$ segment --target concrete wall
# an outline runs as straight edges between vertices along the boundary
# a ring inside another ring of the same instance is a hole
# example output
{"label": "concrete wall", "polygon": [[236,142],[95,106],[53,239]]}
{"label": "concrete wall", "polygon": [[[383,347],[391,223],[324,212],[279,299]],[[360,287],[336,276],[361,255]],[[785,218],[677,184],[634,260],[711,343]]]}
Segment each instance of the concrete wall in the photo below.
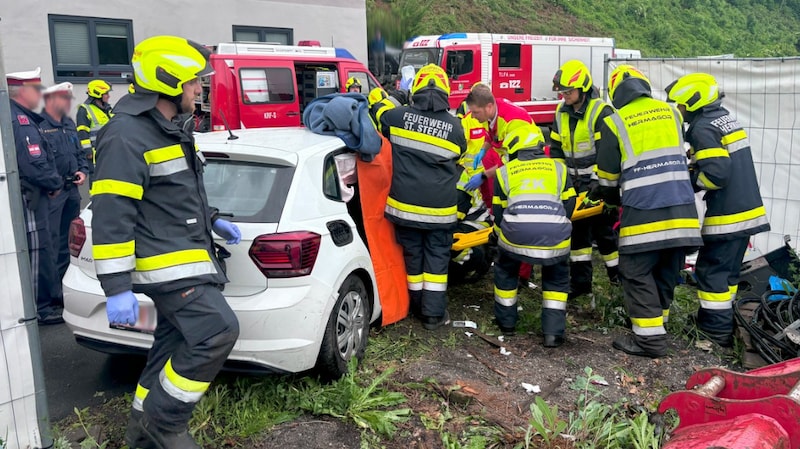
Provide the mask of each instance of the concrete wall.
{"label": "concrete wall", "polygon": [[[53,68],[48,27],[48,14],[54,14],[132,20],[134,43],[154,35],[169,34],[185,37],[204,44],[214,44],[233,41],[232,25],[293,28],[295,42],[302,40],[319,40],[322,45],[346,48],[367,66],[367,37],[365,0],[297,0],[277,1],[255,0],[146,0],[132,1],[110,0],[73,0],[69,1],[37,0],[22,2],[3,0],[0,10],[0,40],[5,56],[5,71],[10,72],[28,70],[41,66],[45,85],[53,83]],[[126,92],[126,85],[118,84],[112,92],[112,104]],[[86,85],[76,85],[76,101],[83,101]]]}

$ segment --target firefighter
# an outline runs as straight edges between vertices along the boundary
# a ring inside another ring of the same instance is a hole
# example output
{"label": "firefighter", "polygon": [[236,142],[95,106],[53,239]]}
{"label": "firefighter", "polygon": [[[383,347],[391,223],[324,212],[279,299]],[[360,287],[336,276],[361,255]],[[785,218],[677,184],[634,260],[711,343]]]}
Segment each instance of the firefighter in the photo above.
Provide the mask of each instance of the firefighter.
{"label": "firefighter", "polygon": [[118,104],[116,114],[98,133],[96,179],[91,189],[94,215],[92,220],[95,268],[107,299],[107,315],[111,325],[132,325],[137,322],[138,304],[134,292],[146,294],[154,301],[158,319],[153,344],[135,392],[132,411],[125,439],[130,448],[199,448],[187,431],[187,424],[194,408],[224,363],[238,336],[238,321],[219,289],[227,280],[217,257],[212,230],[230,244],[238,244],[242,236],[235,225],[218,217],[218,211],[209,207],[203,183],[203,159],[197,151],[191,133],[181,128],[178,118],[192,113],[195,98],[201,91],[199,77],[212,73],[208,60],[210,52],[200,44],[174,36],[155,36],[142,41],[135,47],[132,61],[136,86],[135,93],[124,96]]}
{"label": "firefighter", "polygon": [[576,195],[565,165],[560,160],[548,158],[544,151],[545,141],[538,126],[530,124],[515,129],[506,135],[505,142],[509,155],[509,162],[498,170],[495,184],[493,205],[495,220],[494,226],[499,248],[494,275],[495,312],[497,323],[503,333],[513,335],[518,318],[517,297],[518,280],[521,263],[542,265],[543,304],[541,316],[545,347],[553,348],[563,344],[566,321],[566,309],[569,286],[569,263],[571,224],[570,217],[575,205]]}
{"label": "firefighter", "polygon": [[[613,108],[599,97],[588,68],[579,60],[570,60],[560,67],[553,78],[553,90],[559,92],[564,101],[556,109],[555,122],[550,136],[552,142],[550,147],[551,157],[565,160],[577,194],[599,189],[599,184],[595,169],[599,123],[613,113]],[[613,227],[618,219],[617,208],[605,208],[605,213],[573,223],[572,244],[570,259],[571,284],[570,289],[570,299],[592,292],[592,243],[594,239],[604,261],[609,279],[613,284],[618,284],[618,264],[617,237]]]}
{"label": "firefighter", "polygon": [[61,282],[70,263],[70,258],[68,240],[69,230],[72,220],[79,216],[81,198],[77,187],[83,185],[88,174],[88,165],[78,139],[74,123],[68,115],[73,97],[73,87],[71,83],[65,82],[50,87],[44,90],[45,108],[42,114],[44,119],[41,125],[43,136],[54,156],[55,167],[63,182],[62,193],[51,200],[49,214],[49,224],[55,271],[52,295],[54,305],[63,307],[63,295]]}
{"label": "firefighter", "polygon": [[41,84],[40,69],[31,71],[10,73],[6,75],[9,90],[12,124],[21,189],[23,196],[23,207],[30,264],[33,295],[36,301],[38,323],[44,325],[64,323],[61,312],[52,302],[52,288],[55,282],[52,249],[49,227],[49,208],[50,200],[58,195],[63,185],[63,180],[56,171],[53,155],[42,135],[40,128],[44,119],[33,111],[38,108],[41,101],[43,88]]}
{"label": "firefighter", "polygon": [[349,93],[362,93],[362,86],[359,80],[355,77],[351,77],[346,81],[345,90]]}
{"label": "firefighter", "polygon": [[88,97],[83,103],[79,105],[76,116],[77,128],[81,145],[86,154],[86,157],[90,164],[90,174],[94,173],[96,136],[99,131],[109,120],[112,115],[111,107],[109,103],[109,93],[112,89],[110,84],[105,81],[97,79],[89,82],[87,88]]}
{"label": "firefighter", "polygon": [[685,138],[691,146],[691,180],[696,191],[706,191],[704,198],[707,206],[702,231],[704,245],[699,251],[696,268],[700,306],[696,322],[698,328],[711,340],[724,347],[732,347],[734,319],[732,306],[737,294],[740,267],[751,235],[771,230],[759,190],[748,137],[741,125],[721,104],[724,95],[713,76],[702,73],[694,73],[680,78],[666,88],[669,100],[675,102],[689,126]]}
{"label": "firefighter", "polygon": [[632,355],[654,357],[664,356],[667,349],[667,335],[664,325],[687,248],[695,248],[701,245],[700,227],[684,150],[682,119],[679,111],[667,103],[652,98],[651,85],[646,76],[631,65],[620,65],[610,74],[608,90],[613,105],[619,112],[605,118],[600,125],[601,138],[598,143],[597,171],[602,188],[590,194],[590,200],[605,199],[609,204],[623,206],[619,236],[619,273],[627,308],[632,324],[633,336],[627,335],[614,340],[613,347]]}
{"label": "firefighter", "polygon": [[393,177],[385,211],[386,218],[395,224],[398,243],[403,247],[412,312],[421,318],[425,329],[434,330],[449,322],[446,293],[448,268],[453,235],[457,222],[457,190],[458,174],[457,161],[466,148],[465,136],[459,120],[448,113],[450,88],[447,75],[440,67],[430,64],[419,70],[411,88],[412,104],[387,110],[381,117],[382,132],[392,143]]}

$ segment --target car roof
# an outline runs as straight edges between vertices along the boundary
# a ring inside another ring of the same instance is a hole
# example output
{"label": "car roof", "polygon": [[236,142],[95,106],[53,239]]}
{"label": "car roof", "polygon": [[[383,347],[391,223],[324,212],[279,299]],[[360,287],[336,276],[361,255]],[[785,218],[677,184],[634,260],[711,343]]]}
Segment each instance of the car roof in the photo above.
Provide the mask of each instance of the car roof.
{"label": "car roof", "polygon": [[316,134],[303,127],[293,127],[289,128],[265,128],[232,130],[235,140],[229,140],[229,131],[223,131],[195,134],[195,139],[200,151],[207,152],[223,152],[232,156],[267,156],[278,157],[288,160],[305,159],[315,154],[341,148],[345,145],[342,140],[334,136]]}

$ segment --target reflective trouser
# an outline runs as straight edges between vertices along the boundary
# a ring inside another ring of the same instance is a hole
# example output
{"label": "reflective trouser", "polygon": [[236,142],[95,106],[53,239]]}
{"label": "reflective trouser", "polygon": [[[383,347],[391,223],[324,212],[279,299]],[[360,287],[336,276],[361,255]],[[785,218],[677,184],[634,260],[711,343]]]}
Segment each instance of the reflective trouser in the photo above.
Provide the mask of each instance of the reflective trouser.
{"label": "reflective trouser", "polygon": [[631,320],[634,334],[637,343],[646,350],[654,352],[664,351],[667,347],[667,334],[664,325],[664,317],[668,316],[671,303],[674,297],[674,289],[678,281],[680,271],[685,261],[684,248],[671,248],[634,254],[624,254],[620,255],[619,274],[623,289],[626,307]]}
{"label": "reflective trouser", "polygon": [[[565,259],[555,264],[542,266],[542,277],[543,299],[541,319],[543,334],[563,336],[566,322],[566,309],[569,286],[569,261]],[[494,268],[494,295],[495,299],[494,310],[499,325],[508,328],[512,328],[516,326],[518,320],[517,293],[521,260],[513,258],[513,255],[504,250],[500,249]]]}
{"label": "reflective trouser", "polygon": [[417,316],[436,317],[444,316],[447,305],[447,278],[450,259],[450,251],[453,240],[452,230],[425,230],[400,226],[396,226],[396,240],[402,246],[407,276],[407,280],[412,312]]}
{"label": "reflective trouser", "polygon": [[166,432],[180,432],[186,429],[195,406],[223,366],[239,335],[239,325],[236,317],[218,288],[209,284],[204,284],[161,295],[151,295],[157,311],[157,325],[154,335],[154,342],[134,397],[133,409],[144,412],[148,419]]}
{"label": "reflective trouser", "polygon": [[37,314],[41,317],[53,311],[53,295],[57,281],[49,223],[50,198],[43,194],[40,199],[36,210],[28,210],[28,200],[23,201],[24,215],[33,289],[33,295],[36,300]]}
{"label": "reflective trouser", "polygon": [[618,219],[618,213],[602,213],[602,214],[573,222],[570,261],[571,291],[591,291],[592,283],[592,241],[596,242],[600,253],[605,263],[608,275],[612,282],[617,282],[619,258],[618,251],[618,234],[613,228]]}
{"label": "reflective trouser", "polygon": [[55,271],[52,295],[54,304],[63,306],[63,298],[62,281],[70,262],[69,246],[68,245],[70,223],[80,214],[80,195],[77,187],[72,187],[50,200],[49,224],[52,248],[51,253]]}
{"label": "reflective trouser", "polygon": [[737,293],[740,270],[745,252],[749,241],[749,237],[727,240],[704,240],[704,246],[700,248],[696,264],[696,275],[698,286],[698,295],[700,302],[697,324],[701,330],[716,333],[729,334],[733,332],[734,321],[732,305]]}

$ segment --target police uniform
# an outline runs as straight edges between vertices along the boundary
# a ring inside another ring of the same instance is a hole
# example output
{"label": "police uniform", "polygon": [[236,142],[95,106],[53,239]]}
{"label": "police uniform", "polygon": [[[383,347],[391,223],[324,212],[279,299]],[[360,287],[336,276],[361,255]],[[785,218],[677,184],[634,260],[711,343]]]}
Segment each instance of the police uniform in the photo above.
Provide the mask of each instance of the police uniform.
{"label": "police uniform", "polygon": [[548,158],[543,151],[544,141],[538,128],[530,124],[528,128],[530,136],[521,138],[531,139],[517,150],[512,142],[509,152],[510,162],[498,169],[495,183],[493,204],[499,255],[495,264],[494,279],[495,314],[499,327],[505,332],[512,332],[518,321],[517,288],[521,263],[542,266],[543,301],[542,308],[542,326],[546,346],[557,346],[561,344],[565,330],[566,307],[569,288],[569,264],[570,238],[572,227],[569,217],[574,209],[576,195],[565,165],[561,161]]}
{"label": "police uniform", "polygon": [[[12,99],[11,104],[12,127],[16,146],[16,156],[23,196],[23,206],[34,296],[36,300],[38,317],[41,323],[51,324],[63,321],[53,304],[53,288],[56,283],[54,261],[48,220],[51,195],[63,188],[63,178],[56,172],[53,152],[43,138],[40,128],[44,120],[41,116],[26,108]],[[41,85],[38,68],[36,71],[7,74],[8,86]]]}
{"label": "police uniform", "polygon": [[620,276],[634,337],[621,337],[614,341],[614,347],[632,354],[654,357],[663,356],[667,348],[667,335],[664,325],[674,294],[674,290],[684,259],[685,249],[701,246],[700,228],[685,156],[681,115],[675,107],[651,97],[649,81],[632,66],[620,66],[612,73],[609,91],[618,113],[603,119],[597,171],[601,185],[612,191],[620,190],[623,209],[619,234]]}
{"label": "police uniform", "polygon": [[115,116],[100,130],[97,140],[97,164],[91,193],[93,204],[93,253],[96,271],[106,296],[110,297],[131,290],[148,295],[154,302],[158,317],[153,346],[136,390],[133,407],[164,431],[177,433],[184,432],[195,405],[223,365],[238,336],[239,329],[236,317],[220,291],[220,286],[228,281],[216,255],[212,233],[213,220],[203,183],[203,162],[196,150],[193,137],[155,109],[159,95],[137,89],[136,93],[127,95],[120,100]]}
{"label": "police uniform", "polygon": [[[435,323],[442,323],[446,321],[448,267],[454,231],[457,223],[457,183],[459,179],[458,159],[467,146],[461,122],[449,113],[448,94],[438,89],[426,87],[413,92],[412,106],[402,106],[386,111],[381,117],[383,134],[392,142],[393,177],[385,211],[386,218],[395,224],[398,243],[403,247],[412,312],[433,328]],[[418,79],[426,73],[421,70],[417,75]]]}
{"label": "police uniform", "polygon": [[704,198],[707,206],[702,231],[704,246],[700,249],[696,265],[696,274],[700,304],[697,323],[699,329],[726,339],[734,332],[733,301],[737,295],[740,267],[751,236],[761,232],[769,231],[770,227],[762,201],[754,168],[749,139],[739,123],[718,101],[690,115],[691,119],[685,139],[691,144],[693,184],[699,189],[706,191]]}
{"label": "police uniform", "polygon": [[[600,137],[598,123],[613,113],[613,108],[598,97],[596,90],[591,87],[581,107],[577,110],[571,105],[560,104],[556,112],[556,120],[551,135],[551,157],[565,160],[577,194],[590,191],[598,182],[595,171],[597,155],[597,142]],[[613,282],[618,282],[618,270],[619,256],[617,248],[617,235],[613,228],[618,219],[618,213],[612,213],[613,209],[608,209],[602,214],[573,222],[572,245],[570,256],[571,290],[573,296],[592,292],[592,241],[596,242],[601,256],[604,261],[609,279]]]}
{"label": "police uniform", "polygon": [[76,115],[76,120],[78,135],[81,146],[89,163],[90,173],[94,172],[95,161],[94,156],[97,135],[99,131],[109,120],[113,116],[110,105],[97,98],[89,97],[85,102],[79,105]]}

